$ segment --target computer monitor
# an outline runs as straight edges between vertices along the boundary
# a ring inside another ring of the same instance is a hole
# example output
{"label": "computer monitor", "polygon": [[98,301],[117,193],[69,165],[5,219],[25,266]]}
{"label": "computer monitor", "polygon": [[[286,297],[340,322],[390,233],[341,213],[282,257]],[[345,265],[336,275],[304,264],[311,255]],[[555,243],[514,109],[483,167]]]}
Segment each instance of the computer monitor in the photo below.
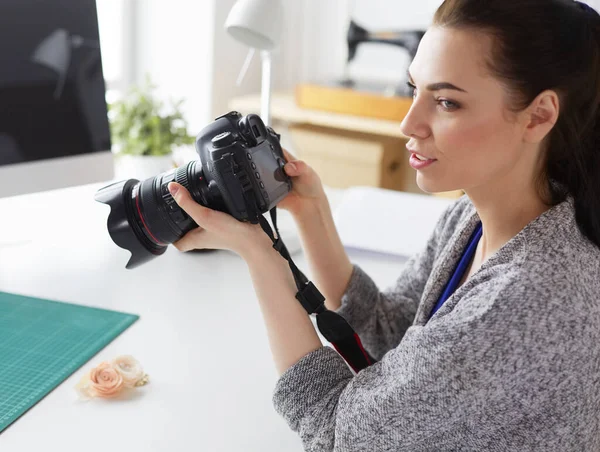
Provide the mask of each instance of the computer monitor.
{"label": "computer monitor", "polygon": [[95,0],[1,0],[0,5],[0,197],[64,187],[112,179],[114,172],[101,56],[97,13]]}

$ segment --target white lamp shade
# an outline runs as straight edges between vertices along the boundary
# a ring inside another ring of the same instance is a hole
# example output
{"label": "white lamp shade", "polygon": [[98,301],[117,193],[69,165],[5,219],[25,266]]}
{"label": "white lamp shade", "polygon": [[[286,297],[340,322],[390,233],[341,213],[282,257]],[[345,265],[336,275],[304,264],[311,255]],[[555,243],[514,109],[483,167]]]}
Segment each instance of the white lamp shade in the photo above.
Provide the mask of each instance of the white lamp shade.
{"label": "white lamp shade", "polygon": [[238,0],[232,8],[225,23],[225,27],[227,31],[233,38],[247,46],[263,50],[272,50],[278,45],[281,33],[283,14],[281,0]]}

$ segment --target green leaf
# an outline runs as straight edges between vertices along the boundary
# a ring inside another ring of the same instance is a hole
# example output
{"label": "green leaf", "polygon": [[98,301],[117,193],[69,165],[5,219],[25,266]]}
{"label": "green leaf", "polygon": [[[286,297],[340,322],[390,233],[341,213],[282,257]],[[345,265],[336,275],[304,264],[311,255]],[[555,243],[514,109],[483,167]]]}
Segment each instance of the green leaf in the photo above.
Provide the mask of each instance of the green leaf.
{"label": "green leaf", "polygon": [[142,155],[166,155],[172,152],[176,146],[193,144],[196,138],[188,133],[188,124],[181,110],[184,100],[170,100],[168,105],[159,100],[154,93],[156,87],[147,75],[144,84],[132,87],[122,99],[112,103],[108,107],[112,141],[119,148],[121,154]]}

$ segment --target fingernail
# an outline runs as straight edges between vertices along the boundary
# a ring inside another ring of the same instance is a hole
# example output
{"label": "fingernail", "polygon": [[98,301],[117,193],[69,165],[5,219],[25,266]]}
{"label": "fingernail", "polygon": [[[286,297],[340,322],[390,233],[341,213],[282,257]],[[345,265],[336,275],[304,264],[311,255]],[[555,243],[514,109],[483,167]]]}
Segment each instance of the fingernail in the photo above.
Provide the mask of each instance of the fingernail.
{"label": "fingernail", "polygon": [[295,164],[290,162],[289,164],[288,162],[286,166],[290,168],[292,172],[296,172],[297,170],[297,168]]}
{"label": "fingernail", "polygon": [[168,188],[170,192],[173,197],[176,195],[179,190],[179,188],[176,184],[172,183],[169,183]]}

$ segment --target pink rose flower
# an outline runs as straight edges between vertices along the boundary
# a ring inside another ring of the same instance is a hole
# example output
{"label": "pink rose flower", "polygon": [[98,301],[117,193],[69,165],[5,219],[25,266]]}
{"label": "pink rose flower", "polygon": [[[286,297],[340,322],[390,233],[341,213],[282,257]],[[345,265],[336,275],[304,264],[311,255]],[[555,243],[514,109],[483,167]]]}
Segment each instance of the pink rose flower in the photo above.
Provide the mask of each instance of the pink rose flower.
{"label": "pink rose flower", "polygon": [[112,365],[111,363],[105,361],[101,363],[95,368],[91,369],[89,376],[89,380],[88,391],[90,395],[99,397],[108,398],[117,396],[125,386],[123,378]]}

